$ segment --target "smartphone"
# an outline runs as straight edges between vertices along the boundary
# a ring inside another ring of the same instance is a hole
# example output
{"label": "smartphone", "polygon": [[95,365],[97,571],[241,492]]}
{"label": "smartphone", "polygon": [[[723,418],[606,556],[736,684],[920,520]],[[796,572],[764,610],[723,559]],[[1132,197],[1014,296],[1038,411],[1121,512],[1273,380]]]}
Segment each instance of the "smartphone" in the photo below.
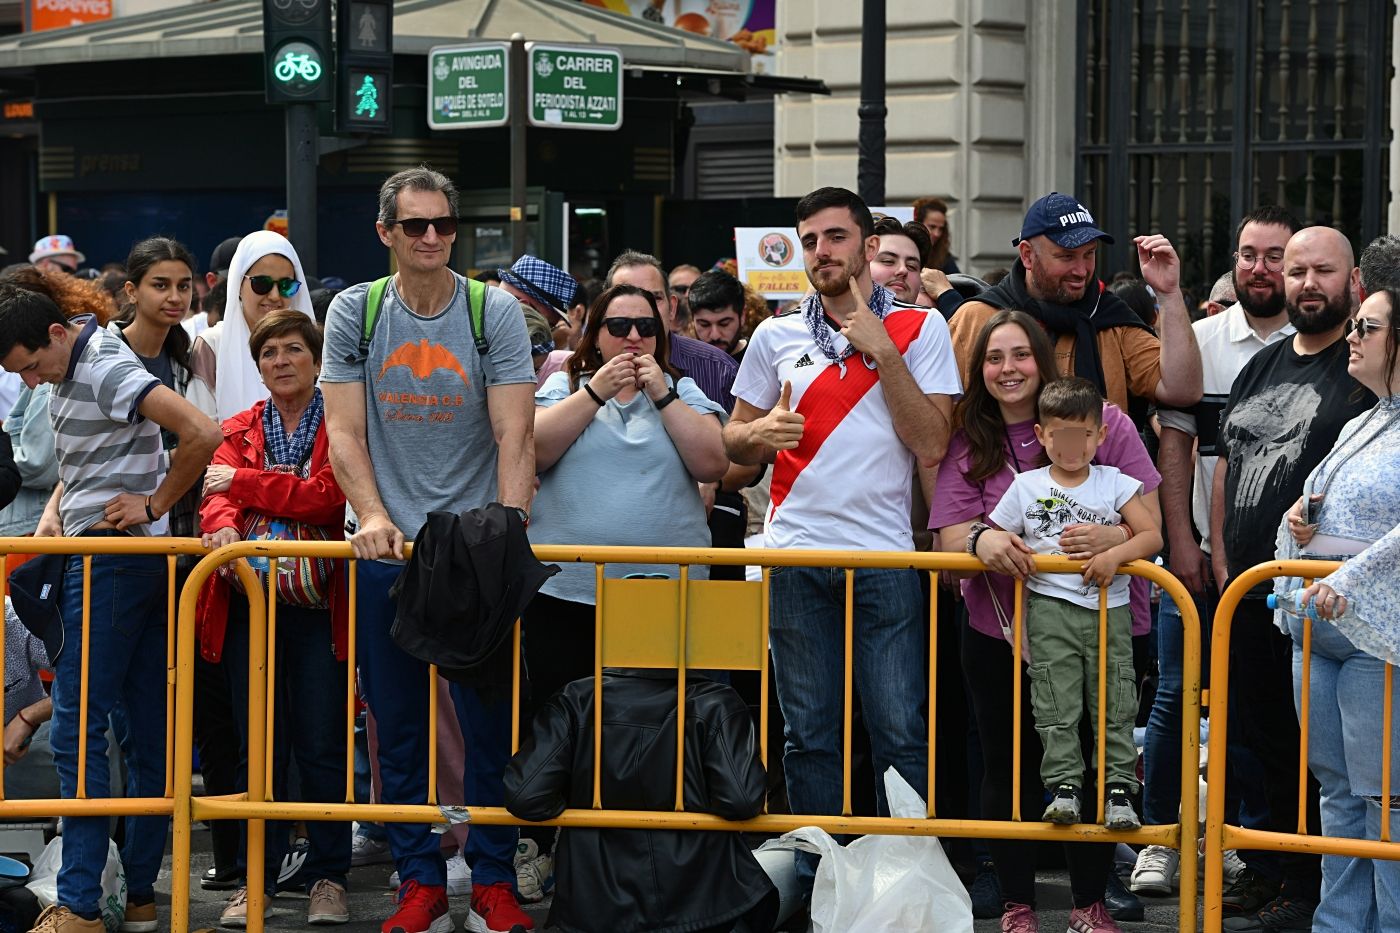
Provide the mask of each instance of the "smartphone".
{"label": "smartphone", "polygon": [[1304,505],[1304,521],[1306,525],[1314,526],[1318,524],[1318,517],[1321,509],[1323,498],[1320,494],[1313,494],[1306,499]]}

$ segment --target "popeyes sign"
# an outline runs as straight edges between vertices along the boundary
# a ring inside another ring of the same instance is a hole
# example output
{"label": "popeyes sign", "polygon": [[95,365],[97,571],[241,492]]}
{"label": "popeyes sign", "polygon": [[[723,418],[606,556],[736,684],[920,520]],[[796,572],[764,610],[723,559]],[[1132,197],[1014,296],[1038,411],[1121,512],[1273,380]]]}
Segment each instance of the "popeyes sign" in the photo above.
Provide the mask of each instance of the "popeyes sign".
{"label": "popeyes sign", "polygon": [[29,0],[24,6],[26,13],[26,26],[28,31],[38,31],[108,20],[112,17],[112,0]]}

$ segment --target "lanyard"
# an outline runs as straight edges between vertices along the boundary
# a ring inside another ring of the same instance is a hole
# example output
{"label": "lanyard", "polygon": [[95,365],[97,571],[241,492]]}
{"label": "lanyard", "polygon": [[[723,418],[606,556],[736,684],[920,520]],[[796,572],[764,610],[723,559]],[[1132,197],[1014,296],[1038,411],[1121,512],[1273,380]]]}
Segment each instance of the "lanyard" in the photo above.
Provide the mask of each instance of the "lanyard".
{"label": "lanyard", "polygon": [[1350,448],[1350,442],[1362,433],[1381,406],[1379,404],[1371,410],[1353,435],[1339,448],[1335,448],[1326,455],[1316,471],[1318,476],[1325,476],[1322,488],[1318,492],[1324,499],[1328,489],[1343,465],[1356,454],[1363,450],[1372,442],[1389,429],[1400,416],[1400,410],[1393,412],[1387,420],[1361,443],[1348,450],[1331,470],[1325,469],[1330,459],[1340,450]]}

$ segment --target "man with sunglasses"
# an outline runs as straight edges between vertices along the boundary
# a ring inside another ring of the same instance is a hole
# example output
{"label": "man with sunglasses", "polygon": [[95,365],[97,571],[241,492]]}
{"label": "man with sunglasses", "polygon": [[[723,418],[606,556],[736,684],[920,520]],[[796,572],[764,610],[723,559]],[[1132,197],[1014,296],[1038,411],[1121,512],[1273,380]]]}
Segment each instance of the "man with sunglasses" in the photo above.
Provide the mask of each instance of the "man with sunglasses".
{"label": "man with sunglasses", "polygon": [[71,237],[61,234],[55,234],[38,239],[29,257],[29,262],[41,271],[74,274],[85,261],[85,256],[77,250]]}
{"label": "man with sunglasses", "polygon": [[[527,524],[534,483],[533,416],[534,372],[524,316],[518,301],[500,289],[487,288],[483,315],[487,349],[477,350],[465,280],[447,265],[457,229],[458,192],[449,178],[424,166],[393,175],[381,187],[376,231],[397,262],[365,351],[361,353],[370,283],[350,287],[335,297],[327,316],[322,381],[332,464],[360,524],[350,543],[358,560],[358,664],[364,692],[377,724],[383,803],[425,803],[428,784],[428,666],[404,653],[389,635],[397,607],[389,591],[401,569],[405,541],[414,539],[431,510],[462,512],[497,501],[518,511]],[[423,824],[390,823],[385,827],[400,877],[397,911],[383,924],[383,933],[445,933],[453,927],[446,896],[446,870],[437,837]],[[473,881],[469,929],[513,933],[534,928],[516,901],[514,861],[517,834],[513,828],[477,826],[463,848]],[[503,773],[510,754],[511,699],[487,697],[470,687],[453,684],[452,695],[467,748],[465,781],[472,804],[501,805],[504,799]]]}
{"label": "man with sunglasses", "polygon": [[[1284,306],[1283,251],[1301,224],[1287,209],[1273,205],[1257,208],[1243,217],[1237,228],[1233,267],[1211,291],[1211,301],[1218,301],[1226,288],[1234,304],[1192,324],[1201,360],[1204,393],[1201,401],[1187,410],[1159,406],[1160,438],[1158,465],[1162,478],[1160,494],[1169,567],[1193,595],[1199,619],[1212,619],[1218,594],[1211,570],[1210,518],[1212,485],[1217,465],[1220,418],[1237,375],[1257,352],[1294,335]],[[1159,684],[1147,728],[1144,763],[1143,819],[1150,825],[1174,821],[1179,803],[1180,746],[1183,646],[1180,610],[1170,598],[1161,600],[1158,627]],[[1140,853],[1128,886],[1136,893],[1169,895],[1180,857],[1174,848],[1149,845]],[[1250,800],[1249,812],[1267,808]]]}

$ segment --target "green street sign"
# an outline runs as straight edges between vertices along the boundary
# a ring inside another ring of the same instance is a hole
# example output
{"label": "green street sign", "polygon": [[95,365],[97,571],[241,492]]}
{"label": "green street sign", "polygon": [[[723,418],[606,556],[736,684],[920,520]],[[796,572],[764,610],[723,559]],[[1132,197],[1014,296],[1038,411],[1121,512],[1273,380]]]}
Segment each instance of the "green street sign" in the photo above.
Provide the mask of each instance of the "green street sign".
{"label": "green street sign", "polygon": [[505,43],[480,43],[471,45],[434,47],[428,53],[428,122],[431,129],[441,130],[480,128],[504,125],[509,120],[508,95],[508,74],[509,46]]}
{"label": "green street sign", "polygon": [[622,55],[619,50],[594,46],[549,45],[540,43],[528,43],[528,71],[529,123],[536,127],[573,129],[616,130],[622,125],[623,103]]}

